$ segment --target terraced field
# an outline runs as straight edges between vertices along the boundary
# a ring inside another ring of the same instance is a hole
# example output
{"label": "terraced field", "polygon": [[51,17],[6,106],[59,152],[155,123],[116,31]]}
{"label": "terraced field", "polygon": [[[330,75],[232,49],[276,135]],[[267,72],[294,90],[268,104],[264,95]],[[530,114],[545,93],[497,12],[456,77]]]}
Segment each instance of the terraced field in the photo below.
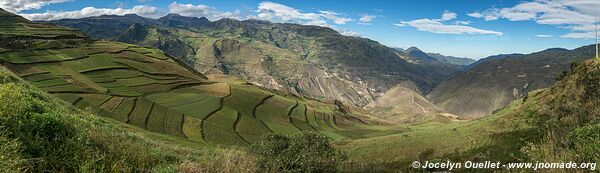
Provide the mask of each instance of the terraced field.
{"label": "terraced field", "polygon": [[90,40],[78,31],[53,25],[34,23],[23,18],[0,11],[0,64],[35,86],[79,108],[88,110],[100,116],[110,118],[154,132],[183,137],[193,141],[229,145],[248,145],[267,133],[291,134],[303,131],[315,131],[333,139],[360,138],[365,135],[356,132],[363,130],[370,132],[371,127],[366,126],[359,121],[352,120],[336,105],[297,97],[281,91],[268,90],[239,80],[210,80],[205,76],[185,66],[159,50],[117,42]]}
{"label": "terraced field", "polygon": [[316,131],[335,139],[342,139],[352,135],[344,133],[345,129],[335,126],[334,117],[338,116],[329,109],[336,109],[327,104],[319,103],[319,108],[311,107],[312,102],[301,98],[283,96],[274,91],[270,91],[247,83],[231,82],[212,82],[202,75],[186,69],[160,51],[122,43],[103,41],[94,41],[75,47],[21,51],[6,51],[0,53],[0,59],[7,68],[34,85],[80,108],[89,110],[101,116],[111,118],[155,132],[179,136],[195,141],[231,145],[244,145],[254,142],[263,135],[269,133],[290,134],[302,131]]}

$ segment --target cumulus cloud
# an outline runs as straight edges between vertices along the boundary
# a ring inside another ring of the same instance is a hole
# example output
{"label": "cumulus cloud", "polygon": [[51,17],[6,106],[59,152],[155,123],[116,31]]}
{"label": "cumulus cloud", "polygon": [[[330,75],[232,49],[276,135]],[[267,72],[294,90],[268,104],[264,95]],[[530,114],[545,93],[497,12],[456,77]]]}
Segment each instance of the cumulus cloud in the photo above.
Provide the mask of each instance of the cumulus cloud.
{"label": "cumulus cloud", "polygon": [[169,5],[168,9],[169,13],[173,13],[183,15],[181,16],[196,17],[205,17],[211,20],[216,20],[224,18],[239,18],[240,12],[241,11],[237,10],[232,12],[222,12],[208,6],[200,4],[200,5],[187,4],[183,4],[175,2],[174,2]]}
{"label": "cumulus cloud", "polygon": [[562,36],[563,38],[594,38],[594,34],[589,34],[589,31],[593,31],[595,16],[600,16],[600,5],[600,1],[596,0],[534,0],[522,2],[511,7],[501,8],[493,8],[478,12],[468,13],[469,16],[477,18],[482,18],[488,21],[492,20],[505,19],[512,21],[533,21],[539,24],[551,25],[555,25],[562,28],[570,29],[573,32]]}
{"label": "cumulus cloud", "polygon": [[336,12],[330,11],[319,11],[319,13],[305,12],[282,4],[271,2],[266,1],[259,3],[257,14],[258,12],[257,19],[267,20],[275,22],[296,23],[309,25],[326,26],[332,26],[327,22],[330,21],[336,24],[345,24],[349,22],[354,20],[350,18],[343,17],[343,15]]}
{"label": "cumulus cloud", "polygon": [[442,14],[442,15],[440,20],[442,21],[446,21],[454,19],[457,17],[457,14],[453,12],[451,12],[447,10]]}
{"label": "cumulus cloud", "polygon": [[12,12],[18,12],[26,10],[40,9],[41,7],[46,6],[51,4],[67,2],[72,0],[3,0],[1,1],[0,2],[0,8]]}
{"label": "cumulus cloud", "polygon": [[44,13],[20,14],[20,15],[31,20],[40,20],[44,21],[64,19],[77,18],[82,18],[95,16],[106,15],[116,15],[135,14],[146,17],[155,18],[162,16],[163,14],[158,8],[150,6],[140,5],[129,9],[119,8],[112,9],[108,8],[104,8],[86,7],[80,10],[74,11],[48,11]]}
{"label": "cumulus cloud", "polygon": [[400,27],[404,27],[408,26],[416,28],[418,30],[423,31],[440,34],[479,34],[496,35],[500,36],[504,34],[501,32],[489,30],[480,29],[468,26],[469,22],[465,21],[454,21],[453,24],[445,24],[441,22],[446,22],[456,18],[457,17],[456,13],[448,12],[450,11],[445,11],[442,15],[440,19],[420,19],[409,21],[402,21],[393,25]]}

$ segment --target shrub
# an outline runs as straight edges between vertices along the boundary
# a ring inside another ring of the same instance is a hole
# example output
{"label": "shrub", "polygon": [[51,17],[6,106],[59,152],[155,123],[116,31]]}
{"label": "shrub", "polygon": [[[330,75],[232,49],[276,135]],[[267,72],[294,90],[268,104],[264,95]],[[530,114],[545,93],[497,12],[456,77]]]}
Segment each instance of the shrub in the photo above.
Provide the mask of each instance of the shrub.
{"label": "shrub", "polygon": [[343,153],[342,153],[335,150],[330,144],[328,138],[318,134],[312,133],[300,133],[289,136],[275,135],[267,135],[251,146],[251,152],[258,156],[257,165],[259,172],[267,171],[296,172],[332,172],[336,171],[336,165],[347,158]]}
{"label": "shrub", "polygon": [[7,72],[0,70],[0,84],[10,83],[18,81],[18,79],[14,77]]}
{"label": "shrub", "polygon": [[600,124],[596,124],[594,125],[590,125],[578,128],[574,130],[567,135],[567,138],[570,144],[570,148],[579,156],[580,161],[585,162],[593,162],[597,163],[600,162]]}

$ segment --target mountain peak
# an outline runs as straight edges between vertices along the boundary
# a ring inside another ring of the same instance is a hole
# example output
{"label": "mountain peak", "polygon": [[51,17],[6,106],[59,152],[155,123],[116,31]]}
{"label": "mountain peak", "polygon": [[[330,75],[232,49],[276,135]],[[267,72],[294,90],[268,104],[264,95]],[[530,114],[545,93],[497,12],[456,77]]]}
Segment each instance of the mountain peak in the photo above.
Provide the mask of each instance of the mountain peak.
{"label": "mountain peak", "polygon": [[128,17],[142,17],[136,14],[126,14],[123,16]]}
{"label": "mountain peak", "polygon": [[568,49],[562,48],[550,48],[548,49],[544,50],[546,51],[568,51]]}
{"label": "mountain peak", "polygon": [[168,17],[166,18],[173,17],[185,17],[183,16],[182,16],[176,13],[170,13],[168,14],[162,18]]}
{"label": "mountain peak", "polygon": [[205,17],[195,17],[183,16],[179,14],[175,13],[170,13],[158,19],[161,20],[165,20],[182,19],[194,20],[203,21],[210,21]]}
{"label": "mountain peak", "polygon": [[419,49],[419,48],[412,46],[414,47],[411,47],[407,49],[406,48],[406,52],[411,52],[413,51],[424,52]]}
{"label": "mountain peak", "polygon": [[184,27],[198,27],[206,24],[211,22],[206,18],[204,17],[199,18],[197,17],[189,17],[180,15],[180,14],[171,13],[167,15],[158,19],[158,21],[165,25],[169,26]]}

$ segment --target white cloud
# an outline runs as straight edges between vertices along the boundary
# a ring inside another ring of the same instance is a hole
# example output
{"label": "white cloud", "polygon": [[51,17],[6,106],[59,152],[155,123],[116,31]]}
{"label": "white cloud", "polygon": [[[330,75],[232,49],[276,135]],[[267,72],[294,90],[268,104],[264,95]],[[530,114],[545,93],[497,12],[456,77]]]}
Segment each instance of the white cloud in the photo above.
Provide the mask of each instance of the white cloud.
{"label": "white cloud", "polygon": [[430,32],[440,34],[485,34],[498,35],[500,36],[504,34],[501,32],[489,30],[485,30],[463,25],[447,25],[435,20],[429,19],[417,19],[419,20],[407,21],[402,21],[398,24],[394,24],[397,26],[408,26],[415,27],[417,30]]}
{"label": "white cloud", "polygon": [[360,33],[356,32],[346,29],[336,29],[339,33],[346,36],[361,37],[362,35]]}
{"label": "white cloud", "polygon": [[501,32],[489,30],[480,29],[468,26],[467,25],[471,22],[465,21],[457,21],[451,22],[455,24],[445,24],[441,22],[449,21],[457,17],[456,13],[453,13],[449,11],[445,11],[442,15],[440,19],[420,19],[409,21],[403,21],[392,25],[399,27],[404,27],[408,26],[416,28],[418,30],[423,31],[440,34],[483,34],[496,35],[500,36],[504,34]]}
{"label": "white cloud", "polygon": [[467,15],[472,17],[479,18],[484,18],[484,20],[489,21],[493,20],[497,20],[499,17],[500,16],[496,15],[498,13],[495,13],[490,10],[482,12],[478,12],[468,13]]}
{"label": "white cloud", "polygon": [[340,17],[344,15],[331,11],[319,11],[319,13],[304,12],[300,10],[282,4],[267,1],[259,3],[257,14],[258,12],[257,19],[268,20],[274,22],[296,23],[309,25],[324,26],[331,26],[327,21],[331,21],[336,24],[345,24],[349,22],[354,20],[350,18]]}
{"label": "white cloud", "polygon": [[572,7],[578,11],[582,12],[582,13],[594,16],[600,16],[600,11],[597,9],[600,9],[600,1],[596,0],[564,0],[561,2],[565,5]]}
{"label": "white cloud", "polygon": [[595,18],[594,16],[600,16],[600,0],[534,0],[532,1],[522,2],[511,7],[503,8],[494,8],[478,12],[468,13],[469,16],[477,18],[483,18],[486,20],[496,20],[503,18],[512,21],[533,21],[539,24],[553,25],[571,30],[573,32],[562,36],[565,38],[576,38],[580,39],[585,38],[594,38],[594,34],[590,35],[588,31],[592,31]]}
{"label": "white cloud", "polygon": [[466,15],[477,18],[482,18],[484,15],[482,13],[478,12],[472,12],[474,13],[469,13]]}
{"label": "white cloud", "polygon": [[116,9],[104,8],[86,7],[80,10],[74,11],[48,11],[44,13],[18,14],[31,20],[43,20],[43,21],[64,19],[73,18],[82,18],[95,16],[108,15],[116,15],[135,14],[146,17],[155,18],[159,17],[164,14],[157,8],[150,6],[140,5],[129,9],[117,8]]}
{"label": "white cloud", "polygon": [[563,38],[581,39],[593,39],[595,36],[595,32],[572,32],[574,33],[570,33],[560,36]]}
{"label": "white cloud", "polygon": [[451,12],[447,10],[442,14],[442,15],[440,20],[442,21],[446,21],[454,19],[457,17],[457,14],[453,12]]}
{"label": "white cloud", "polygon": [[359,18],[359,22],[364,23],[370,23],[377,17],[374,15],[364,14]]}
{"label": "white cloud", "polygon": [[542,34],[538,35],[535,35],[535,37],[542,38],[549,38],[553,37],[553,35],[549,35]]}
{"label": "white cloud", "polygon": [[378,17],[375,15],[368,14],[364,14],[359,16],[361,17],[358,19],[358,24],[365,25],[371,25],[371,22],[375,20]]}
{"label": "white cloud", "polygon": [[0,2],[0,8],[12,12],[18,12],[26,10],[40,9],[41,7],[46,6],[51,4],[67,2],[72,0],[3,0],[1,1]]}
{"label": "white cloud", "polygon": [[322,17],[323,17],[327,19],[331,20],[336,24],[347,24],[345,23],[349,22],[354,20],[350,18],[339,17],[341,16],[341,14],[331,11],[320,11]]}
{"label": "white cloud", "polygon": [[403,27],[408,26],[404,23],[394,23],[393,25],[397,27]]}
{"label": "white cloud", "polygon": [[199,5],[187,4],[183,4],[175,2],[172,2],[168,7],[168,9],[169,13],[173,13],[183,15],[181,16],[196,17],[205,17],[211,20],[218,20],[224,18],[234,18],[239,19],[240,11],[238,10],[231,12],[222,12],[208,6],[200,4]]}
{"label": "white cloud", "polygon": [[49,11],[42,13],[19,14],[31,20],[40,20],[44,21],[64,19],[70,19],[81,18],[105,15],[115,15],[136,14],[144,17],[155,18],[163,17],[167,13],[175,13],[183,16],[198,17],[206,17],[211,20],[217,20],[223,18],[239,18],[240,11],[228,12],[222,12],[208,6],[200,4],[199,5],[187,4],[182,4],[174,2],[169,5],[167,10],[157,8],[157,7],[143,5],[135,6],[132,8],[106,8],[86,7],[80,10],[72,11]]}
{"label": "white cloud", "polygon": [[460,25],[468,25],[472,22],[468,21],[454,21],[453,24]]}

